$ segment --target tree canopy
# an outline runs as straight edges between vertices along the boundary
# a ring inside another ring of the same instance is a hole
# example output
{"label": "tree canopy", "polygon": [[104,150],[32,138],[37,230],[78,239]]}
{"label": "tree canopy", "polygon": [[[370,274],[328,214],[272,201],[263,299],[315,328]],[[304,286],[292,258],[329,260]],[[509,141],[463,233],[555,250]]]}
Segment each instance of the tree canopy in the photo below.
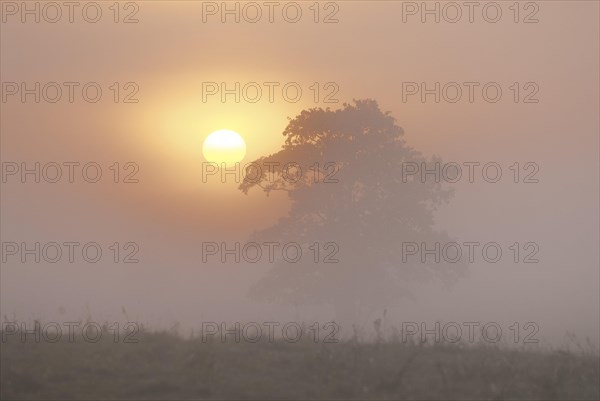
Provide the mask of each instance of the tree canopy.
{"label": "tree canopy", "polygon": [[[398,297],[411,296],[411,282],[438,279],[449,285],[467,271],[463,263],[407,262],[402,259],[402,242],[429,243],[453,241],[448,234],[434,229],[434,211],[453,194],[434,180],[422,182],[417,175],[403,179],[403,167],[408,163],[439,163],[439,158],[428,159],[405,143],[403,132],[389,112],[382,112],[375,100],[356,100],[336,110],[317,108],[306,110],[290,121],[283,134],[286,138],[280,152],[253,161],[259,166],[270,166],[272,174],[265,168],[255,170],[251,177],[242,182],[239,189],[246,193],[255,186],[261,188],[268,194],[276,190],[286,191],[292,203],[290,212],[273,226],[254,235],[254,240],[300,243],[306,248],[319,244],[321,256],[318,264],[313,261],[314,248],[296,264],[280,260],[251,290],[251,296],[258,299],[299,304],[332,304],[339,314],[355,313],[359,308],[376,308],[390,306]],[[322,259],[333,252],[340,263],[323,263]],[[323,245],[331,242],[336,244],[323,249]]]}

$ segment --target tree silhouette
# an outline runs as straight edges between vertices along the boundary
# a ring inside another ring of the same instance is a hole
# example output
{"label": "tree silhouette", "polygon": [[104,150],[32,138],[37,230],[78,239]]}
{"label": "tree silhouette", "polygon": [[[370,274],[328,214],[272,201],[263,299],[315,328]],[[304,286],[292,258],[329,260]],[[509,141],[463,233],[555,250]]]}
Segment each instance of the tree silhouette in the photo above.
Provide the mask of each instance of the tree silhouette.
{"label": "tree silhouette", "polygon": [[[465,263],[437,263],[430,258],[424,263],[417,257],[411,258],[412,264],[402,260],[402,242],[432,243],[452,241],[448,234],[434,230],[433,214],[437,207],[450,199],[452,193],[433,180],[421,181],[417,175],[403,179],[402,170],[406,163],[427,163],[428,167],[440,159],[429,160],[404,143],[402,130],[388,112],[381,112],[376,101],[368,99],[355,101],[337,110],[314,108],[305,111],[290,121],[283,133],[286,139],[281,151],[254,161],[261,169],[251,168],[239,188],[245,193],[257,185],[268,194],[276,189],[286,191],[292,203],[290,212],[275,225],[252,236],[255,241],[297,242],[306,250],[298,263],[290,263],[284,260],[277,261],[271,270],[251,288],[250,296],[256,299],[304,305],[326,303],[334,306],[337,319],[349,322],[361,308],[381,308],[389,306],[400,297],[411,295],[410,282],[438,280],[446,284],[452,283],[466,271]],[[340,263],[323,263],[323,259],[336,250],[336,245],[324,245],[333,241],[340,249],[334,256]],[[314,262],[315,243],[320,244],[319,263]]]}

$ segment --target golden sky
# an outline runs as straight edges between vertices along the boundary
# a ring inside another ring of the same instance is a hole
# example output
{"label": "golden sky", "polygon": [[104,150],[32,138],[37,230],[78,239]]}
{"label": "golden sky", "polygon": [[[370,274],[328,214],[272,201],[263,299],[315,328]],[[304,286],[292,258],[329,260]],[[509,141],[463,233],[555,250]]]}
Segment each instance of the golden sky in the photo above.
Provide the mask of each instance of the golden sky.
{"label": "golden sky", "polygon": [[[85,22],[23,24],[9,18],[1,27],[1,77],[3,82],[99,82],[105,91],[101,102],[22,103],[13,99],[1,104],[1,161],[94,161],[103,164],[134,162],[139,165],[139,184],[44,184],[38,185],[2,184],[2,237],[33,240],[74,237],[135,240],[145,244],[147,268],[157,270],[139,296],[152,306],[152,288],[164,279],[160,269],[191,267],[196,259],[190,248],[202,240],[242,239],[255,230],[267,227],[285,214],[288,206],[284,193],[268,197],[255,190],[246,197],[232,183],[202,182],[202,142],[213,130],[228,129],[241,133],[248,147],[244,163],[279,150],[288,119],[311,107],[338,107],[352,99],[373,98],[403,126],[407,143],[428,155],[436,154],[449,161],[494,161],[510,166],[514,161],[539,163],[541,182],[535,189],[511,186],[458,185],[455,201],[440,211],[438,223],[463,237],[513,238],[515,233],[545,243],[546,279],[539,280],[540,271],[518,271],[520,282],[489,269],[473,279],[500,303],[503,288],[510,287],[525,310],[535,314],[553,304],[569,320],[567,309],[590,311],[590,301],[598,292],[598,208],[599,56],[598,3],[586,1],[540,1],[539,24],[514,23],[509,14],[499,22],[421,23],[412,17],[402,23],[402,2],[339,1],[338,24],[314,24],[304,2],[306,15],[300,22],[221,23],[217,17],[202,21],[202,2],[139,2],[138,24],[115,24],[108,17],[93,25]],[[483,101],[448,103],[402,99],[402,82],[472,82],[497,82],[505,89],[502,100],[494,104]],[[226,101],[214,95],[203,101],[202,89],[205,82],[248,83],[297,83],[304,91],[298,103],[287,102],[277,88],[273,103],[264,95],[258,103]],[[39,278],[25,269],[3,270],[2,311],[44,309],[42,300],[23,300],[24,289]],[[513,103],[509,85],[533,82],[539,87],[539,104]],[[139,103],[112,103],[110,84],[135,82]],[[253,274],[247,271],[233,279],[221,270],[204,275],[242,290]],[[39,290],[48,297],[62,287],[60,279],[46,272],[44,278],[54,284]],[[336,83],[338,103],[323,103],[326,83]],[[70,272],[73,285],[92,288],[93,278]],[[316,103],[310,88],[316,81],[321,90]],[[598,319],[574,322],[588,330]],[[567,306],[555,300],[557,292],[572,301]],[[542,300],[528,304],[532,291],[538,291]],[[197,280],[198,289],[211,287],[207,280]],[[181,275],[184,294],[189,276]],[[58,296],[52,307],[70,298]],[[99,301],[105,294],[100,291],[94,295]],[[99,280],[110,288],[110,279]],[[126,292],[124,283],[116,291]]]}

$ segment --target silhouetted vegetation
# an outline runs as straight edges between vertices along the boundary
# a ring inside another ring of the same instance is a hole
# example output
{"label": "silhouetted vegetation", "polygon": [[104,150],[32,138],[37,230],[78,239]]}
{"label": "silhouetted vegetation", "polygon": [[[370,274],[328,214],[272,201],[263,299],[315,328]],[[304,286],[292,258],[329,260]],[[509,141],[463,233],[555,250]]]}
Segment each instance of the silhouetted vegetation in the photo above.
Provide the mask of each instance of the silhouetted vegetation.
{"label": "silhouetted vegetation", "polygon": [[330,244],[332,248],[322,251],[325,257],[332,255],[340,261],[333,263],[316,263],[304,257],[299,263],[279,262],[253,286],[250,295],[253,299],[297,305],[331,304],[335,309],[337,319],[346,323],[355,321],[360,314],[390,307],[400,298],[414,296],[414,283],[438,280],[449,286],[467,273],[467,263],[406,262],[402,260],[402,241],[442,243],[454,240],[449,234],[434,228],[434,211],[451,198],[452,192],[433,180],[424,182],[414,177],[403,181],[403,169],[406,164],[433,166],[440,158],[429,159],[405,143],[403,130],[389,112],[382,112],[375,100],[363,98],[336,110],[318,108],[306,109],[290,121],[283,134],[286,138],[280,152],[254,160],[255,165],[272,167],[248,175],[239,188],[245,193],[256,187],[262,188],[267,195],[272,191],[286,191],[292,203],[290,212],[275,225],[254,234],[253,241],[296,242],[308,249],[316,243]]}
{"label": "silhouetted vegetation", "polygon": [[21,342],[19,335],[7,336],[1,350],[1,396],[2,400],[21,399],[58,399],[62,400],[107,399],[427,399],[526,399],[549,400],[599,399],[599,374],[598,355],[557,351],[537,351],[485,345],[403,343],[397,339],[366,342],[353,340],[330,344],[302,340],[298,343],[261,341],[257,343],[212,341],[204,342],[198,336],[185,338],[173,332],[153,332],[142,329],[138,336],[139,343],[115,343],[109,334],[95,344],[77,338],[71,343],[64,338],[56,343]]}

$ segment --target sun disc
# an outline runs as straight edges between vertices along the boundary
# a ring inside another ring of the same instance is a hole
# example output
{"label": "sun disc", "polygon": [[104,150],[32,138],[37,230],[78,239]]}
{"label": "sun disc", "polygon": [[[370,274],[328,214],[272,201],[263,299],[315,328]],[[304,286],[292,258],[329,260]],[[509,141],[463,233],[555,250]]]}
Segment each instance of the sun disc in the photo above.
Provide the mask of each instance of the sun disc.
{"label": "sun disc", "polygon": [[246,151],[246,144],[241,135],[234,131],[223,129],[211,133],[204,141],[202,151],[205,159],[210,162],[219,163],[224,163],[228,164],[240,162],[245,157]]}

